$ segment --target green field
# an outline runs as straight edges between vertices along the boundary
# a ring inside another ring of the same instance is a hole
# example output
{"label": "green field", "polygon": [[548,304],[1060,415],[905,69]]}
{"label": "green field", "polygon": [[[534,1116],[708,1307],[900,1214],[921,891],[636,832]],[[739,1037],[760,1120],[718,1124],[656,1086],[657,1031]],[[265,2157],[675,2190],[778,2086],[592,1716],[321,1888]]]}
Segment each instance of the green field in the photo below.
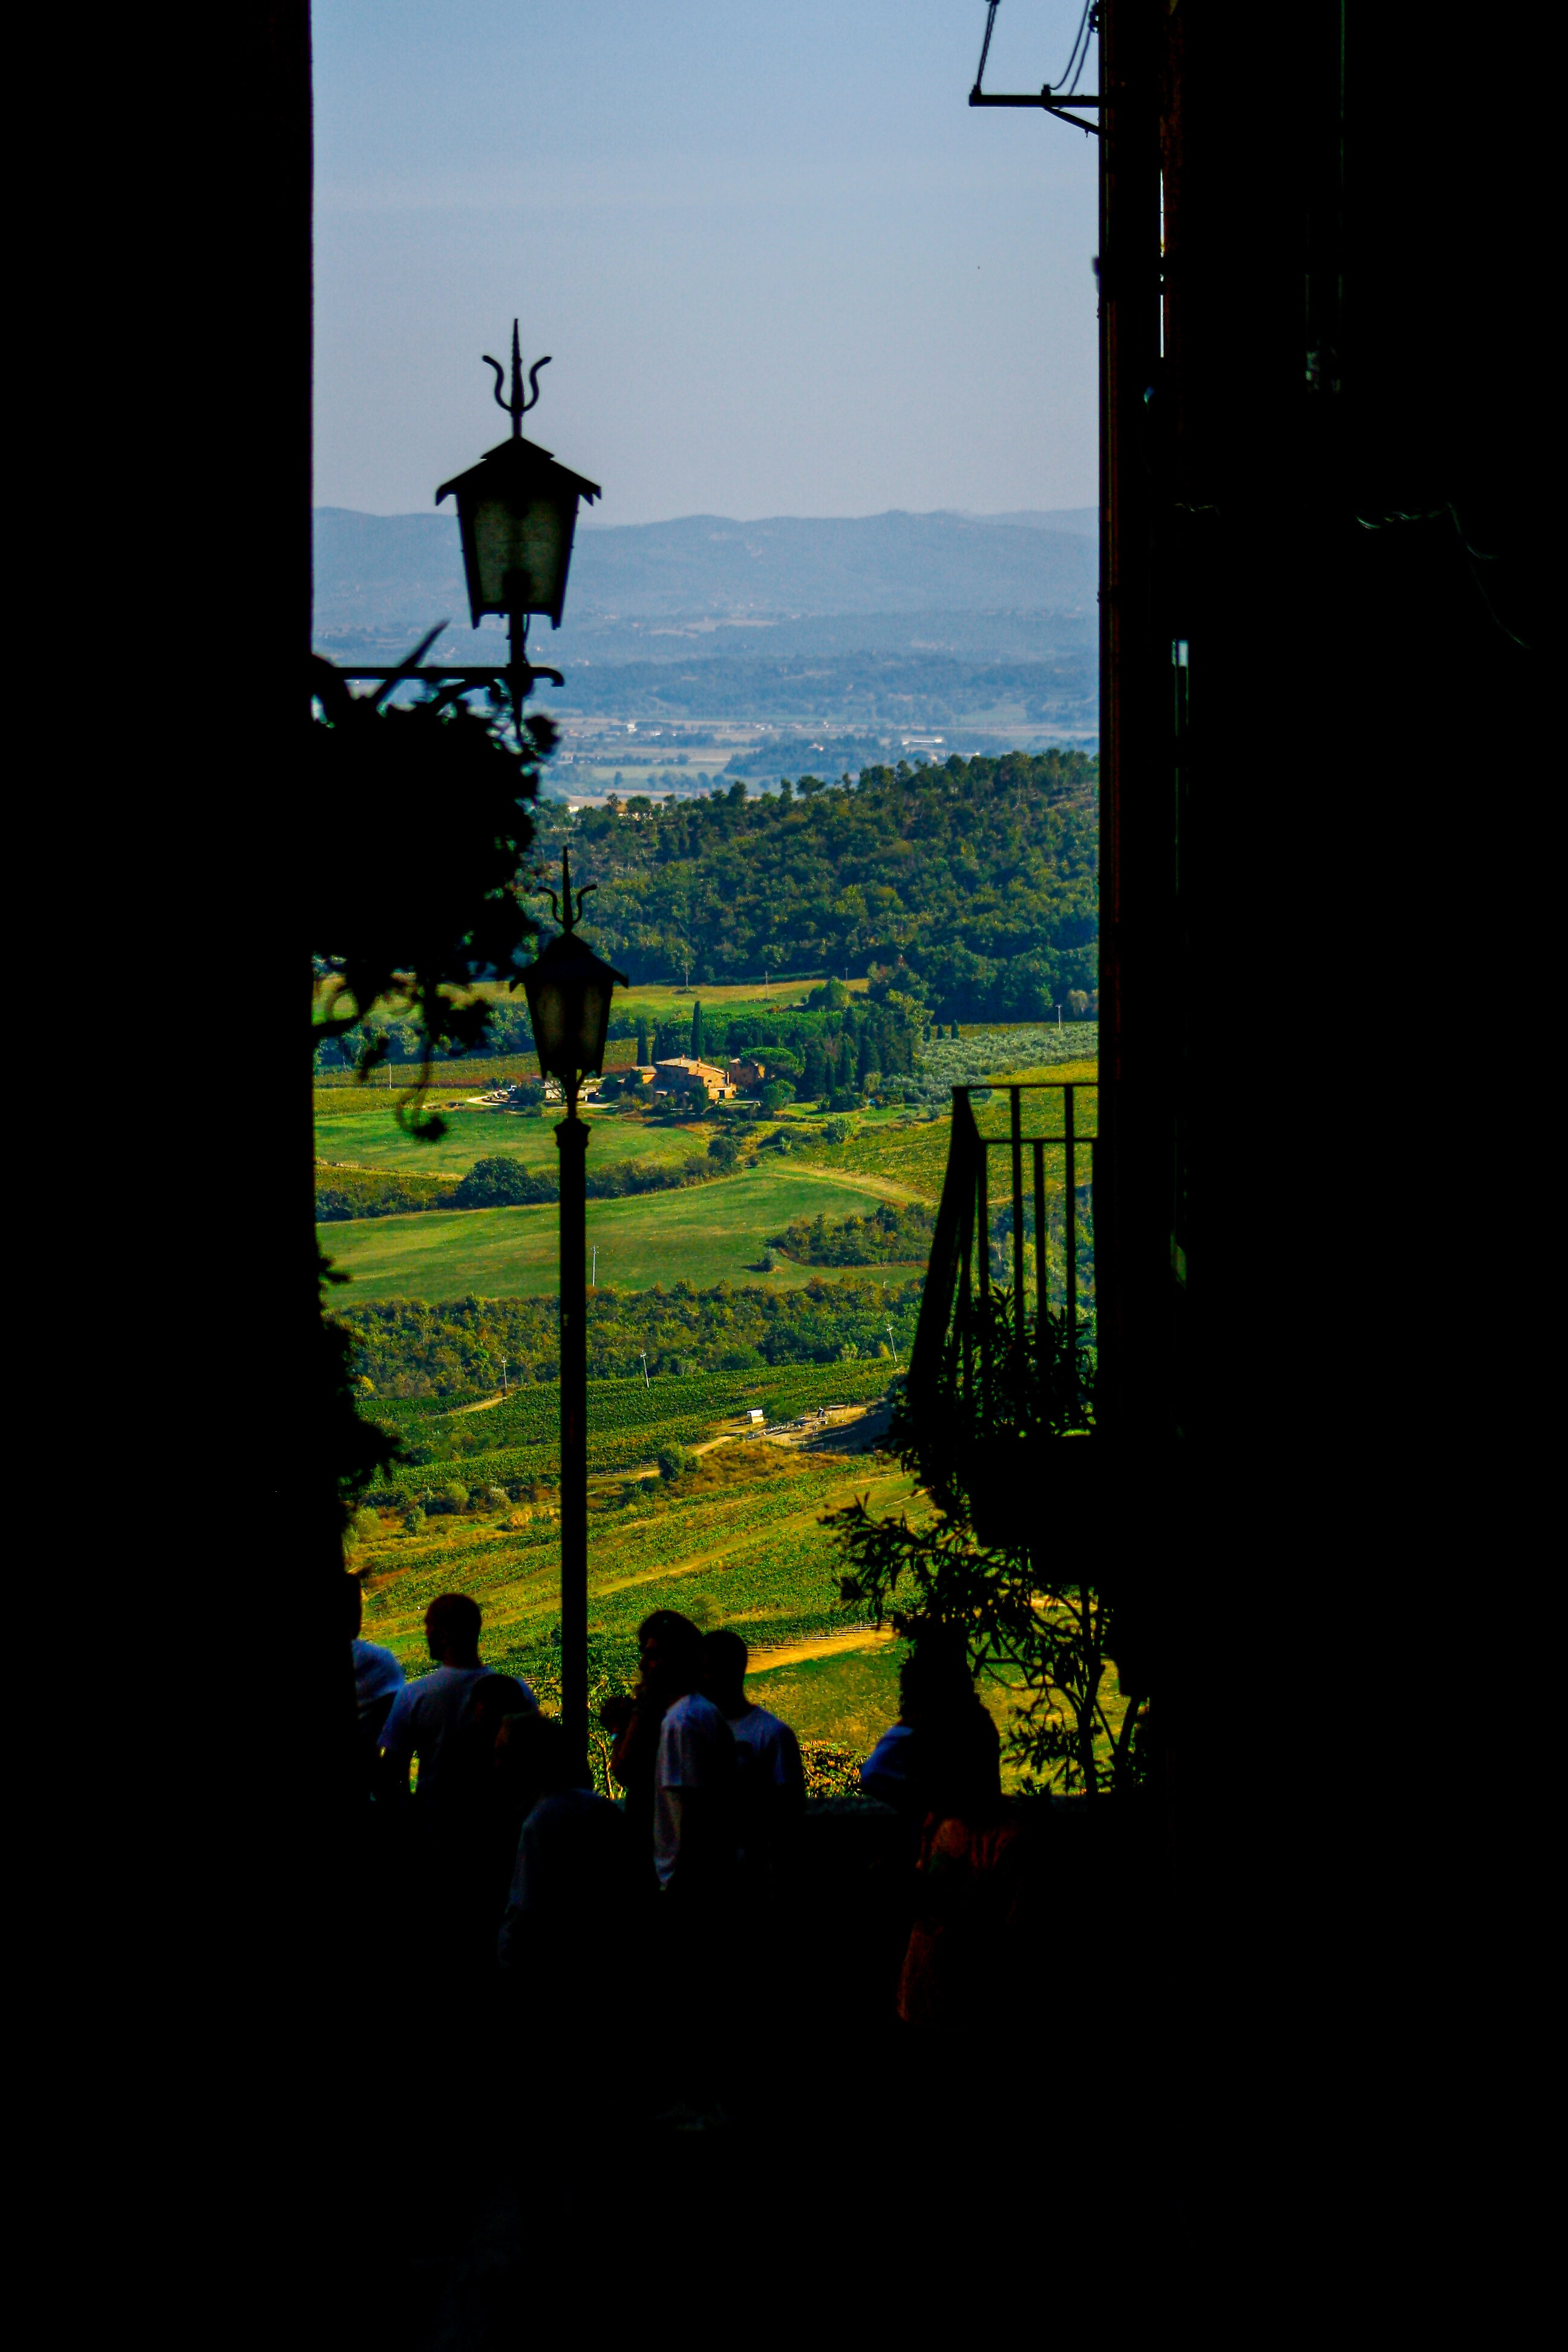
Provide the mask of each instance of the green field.
{"label": "green field", "polygon": [[[795,1641],[858,1622],[837,1599],[841,1560],[821,1517],[858,1492],[894,1510],[911,1500],[912,1482],[896,1468],[873,1460],[739,1444],[720,1448],[696,1476],[628,1501],[600,1485],[592,1498],[589,1537],[589,1628],[603,1666],[625,1679],[635,1664],[637,1626],[655,1607],[676,1607],[704,1626],[731,1624],[752,1643]],[[432,1517],[422,1531],[409,1535],[389,1516],[355,1554],[355,1565],[370,1572],[365,1608],[365,1634],[395,1649],[411,1673],[425,1664],[422,1612],[439,1591],[469,1591],[485,1612],[484,1654],[494,1664],[510,1658],[524,1671],[550,1665],[551,1635],[559,1620],[559,1535],[555,1511],[524,1505],[507,1516]]]}
{"label": "green field", "polygon": [[[820,976],[772,981],[766,987],[759,981],[728,984],[696,983],[684,987],[679,978],[641,982],[635,989],[615,991],[612,1011],[617,1024],[624,1015],[654,1023],[689,1017],[693,1003],[700,1000],[706,1012],[722,1011],[732,1017],[801,1008]],[[496,981],[477,984],[472,996],[502,1005],[522,1003],[521,992]],[[382,1000],[369,1012],[393,1021],[409,1017],[410,1007],[403,1001]],[[850,995],[865,995],[869,981],[861,977],[847,981]],[[329,991],[318,987],[317,1012],[324,1011]]]}
{"label": "green field", "polygon": [[[507,1157],[530,1169],[556,1169],[560,1161],[553,1133],[561,1114],[490,1112],[462,1108],[448,1112],[448,1133],[436,1143],[418,1141],[399,1127],[393,1106],[381,1100],[345,1111],[318,1102],[315,1124],[317,1158],[321,1161],[427,1176],[461,1176],[481,1157]],[[689,1157],[705,1157],[711,1129],[706,1126],[668,1125],[638,1116],[608,1112],[589,1115],[591,1164],[598,1168],[634,1160],[677,1163]]]}
{"label": "green field", "polygon": [[[795,1365],[674,1377],[591,1380],[588,1388],[587,1457],[590,1478],[597,1482],[647,1469],[662,1448],[751,1434],[745,1417],[752,1407],[762,1409],[769,1423],[785,1423],[818,1406],[864,1405],[883,1396],[893,1366],[881,1359],[827,1365]],[[404,1444],[406,1458],[384,1475],[376,1489],[416,1495],[456,1477],[466,1489],[537,1480],[556,1483],[559,1472],[559,1387],[551,1381],[523,1383],[476,1412],[430,1401],[410,1402],[380,1398],[366,1409]]]}
{"label": "green field", "polygon": [[747,1696],[789,1722],[801,1738],[826,1741],[847,1748],[858,1759],[863,1759],[899,1713],[899,1667],[908,1646],[896,1641],[869,1650],[843,1653],[770,1667],[766,1651],[757,1653]]}
{"label": "green field", "polygon": [[[613,1685],[626,1686],[634,1675],[636,1626],[657,1607],[676,1607],[706,1629],[726,1624],[741,1633],[754,1654],[750,1696],[790,1722],[803,1739],[830,1742],[863,1758],[898,1713],[898,1672],[904,1646],[897,1641],[817,1656],[789,1655],[789,1647],[860,1629],[863,1612],[838,1600],[843,1563],[823,1514],[862,1494],[879,1512],[921,1514],[913,1482],[887,1461],[850,1453],[793,1451],[757,1442],[720,1445],[692,1479],[640,1490],[602,1473],[590,1477],[589,1621],[593,1668]],[[355,1566],[367,1570],[366,1635],[395,1649],[411,1675],[426,1669],[422,1612],[438,1591],[468,1591],[483,1609],[482,1654],[489,1664],[534,1679],[553,1675],[559,1606],[559,1524],[554,1495],[545,1488],[537,1502],[491,1515],[436,1517],[412,1535],[388,1512],[355,1554]],[[848,1392],[850,1367],[817,1373],[797,1369],[788,1381],[795,1403],[816,1387],[826,1400]],[[989,1679],[980,1692],[999,1727],[1005,1727],[1018,1695]],[[516,1465],[510,1451],[464,1463],[465,1479]],[[590,1445],[601,1386],[589,1389]],[[1114,1725],[1121,1704],[1113,1691],[1107,1705]],[[630,1469],[636,1445],[620,1449]]]}
{"label": "green field", "polygon": [[[895,1641],[867,1649],[790,1661],[773,1668],[764,1650],[755,1655],[748,1696],[791,1724],[802,1739],[825,1741],[848,1748],[857,1759],[863,1759],[899,1713],[899,1669],[908,1645]],[[979,1685],[979,1693],[999,1728],[1005,1729],[1019,1704],[1021,1690],[988,1677]],[[1107,1710],[1113,1725],[1119,1725],[1123,1705],[1117,1691],[1110,1695]],[[1004,1784],[1016,1786],[1021,1777],[1016,1765],[1004,1761]]]}
{"label": "green field", "polygon": [[[837,1599],[842,1561],[821,1517],[858,1492],[884,1509],[919,1508],[912,1482],[888,1462],[837,1451],[721,1442],[695,1475],[639,1487],[659,1450],[731,1437],[748,1403],[764,1403],[771,1418],[880,1392],[892,1367],[866,1360],[655,1381],[595,1381],[589,1393],[590,1614],[595,1670],[624,1683],[634,1670],[636,1624],[655,1606],[679,1606],[704,1625],[732,1624],[758,1652],[753,1694],[811,1738],[837,1742],[863,1756],[897,1713],[897,1643],[769,1664],[768,1648],[845,1630],[858,1615]],[[492,1411],[448,1414],[438,1403],[369,1406],[405,1436],[415,1454],[381,1483],[388,1507],[354,1557],[369,1571],[366,1632],[422,1668],[421,1612],[438,1590],[471,1591],[485,1611],[484,1654],[492,1663],[548,1678],[559,1602],[556,1392],[534,1383]],[[949,1123],[892,1109],[855,1114],[847,1140],[827,1142],[828,1120],[802,1109],[737,1129],[756,1163],[689,1189],[587,1203],[587,1237],[602,1290],[645,1291],[686,1281],[705,1291],[722,1282],[793,1289],[836,1274],[780,1259],[770,1275],[756,1271],[765,1242],[795,1217],[861,1215],[879,1199],[938,1201],[948,1160]],[[352,1283],[340,1303],[552,1297],[557,1286],[558,1212],[550,1205],[353,1219],[321,1229],[323,1244]],[[530,1168],[554,1168],[556,1118],[449,1110],[447,1136],[429,1146],[401,1131],[385,1089],[317,1087],[318,1159],[404,1176],[459,1177],[480,1157],[504,1155]],[[720,1120],[676,1124],[611,1111],[589,1116],[591,1166],[703,1156]],[[473,1494],[505,1488],[531,1500],[432,1517],[419,1533],[405,1533],[392,1497],[439,1493],[452,1481]],[[444,1072],[433,1098],[456,1105],[478,1086],[475,1068]],[[1026,1121],[1059,1129],[1059,1096],[1030,1102]],[[1005,1134],[1009,1115],[1003,1097],[979,1113],[984,1130]],[[703,1002],[763,1003],[758,992],[702,990]],[[1092,1082],[1092,1066],[1068,1066],[1039,1075]],[[1080,1132],[1093,1131],[1096,1097],[1079,1096]],[[1010,1710],[1005,1691],[984,1692],[999,1723]],[[640,991],[655,1019],[677,1005]],[[894,1284],[910,1268],[865,1269]]]}
{"label": "green field", "polygon": [[[783,1160],[686,1191],[587,1202],[586,1231],[590,1254],[596,1244],[599,1286],[637,1291],[688,1279],[703,1289],[722,1282],[765,1282],[783,1288],[805,1283],[822,1271],[780,1259],[773,1274],[755,1273],[765,1242],[796,1216],[859,1214],[886,1189],[872,1177],[842,1178],[825,1169],[803,1168]],[[523,1207],[416,1213],[339,1223],[320,1230],[334,1265],[351,1276],[353,1304],[395,1297],[528,1297],[555,1293],[559,1281],[558,1210],[548,1203]],[[878,1267],[891,1281],[896,1269]]]}

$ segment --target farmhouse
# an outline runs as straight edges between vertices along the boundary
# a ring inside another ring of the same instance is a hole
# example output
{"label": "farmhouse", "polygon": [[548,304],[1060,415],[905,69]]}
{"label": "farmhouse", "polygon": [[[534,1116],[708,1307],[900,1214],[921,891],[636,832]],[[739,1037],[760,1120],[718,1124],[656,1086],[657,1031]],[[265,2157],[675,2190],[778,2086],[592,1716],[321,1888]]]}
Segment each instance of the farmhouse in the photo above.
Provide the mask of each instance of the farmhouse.
{"label": "farmhouse", "polygon": [[692,1095],[700,1093],[710,1103],[734,1097],[736,1087],[726,1069],[686,1056],[681,1056],[656,1063],[656,1090],[661,1093]]}
{"label": "farmhouse", "polygon": [[729,1084],[736,1091],[746,1091],[763,1085],[765,1078],[765,1069],[761,1062],[749,1058],[731,1058],[727,1062],[726,1068]]}

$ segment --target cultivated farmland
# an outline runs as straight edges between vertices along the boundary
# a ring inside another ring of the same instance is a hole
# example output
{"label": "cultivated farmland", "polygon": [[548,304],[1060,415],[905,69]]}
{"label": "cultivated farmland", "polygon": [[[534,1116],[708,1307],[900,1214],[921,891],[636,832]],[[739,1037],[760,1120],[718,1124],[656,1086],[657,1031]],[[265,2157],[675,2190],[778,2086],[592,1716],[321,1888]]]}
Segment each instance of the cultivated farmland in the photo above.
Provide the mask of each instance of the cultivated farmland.
{"label": "cultivated farmland", "polygon": [[[772,1423],[875,1401],[897,1367],[867,1360],[864,1332],[859,1360],[747,1364],[731,1371],[697,1370],[731,1360],[700,1351],[683,1377],[594,1380],[589,1391],[590,1616],[595,1672],[626,1682],[634,1669],[636,1623],[657,1605],[679,1606],[702,1624],[732,1623],[756,1651],[757,1697],[778,1706],[808,1738],[841,1739],[861,1754],[896,1710],[897,1646],[879,1640],[837,1596],[842,1565],[822,1516],[862,1492],[880,1509],[921,1511],[911,1482],[888,1462],[850,1451],[865,1441],[858,1429],[797,1431],[787,1444],[745,1438],[744,1413],[759,1406]],[[586,1229],[601,1293],[644,1294],[689,1286],[718,1302],[703,1329],[723,1321],[724,1285],[796,1298],[814,1284],[831,1319],[839,1277],[768,1253],[767,1243],[797,1218],[863,1216],[880,1201],[937,1202],[948,1156],[949,1121],[898,1108],[834,1119],[795,1108],[771,1119],[673,1121],[609,1108],[591,1115],[590,1167],[703,1159],[714,1136],[732,1132],[742,1146],[738,1166],[684,1190],[588,1202]],[[450,1393],[408,1405],[368,1395],[364,1408],[398,1433],[408,1454],[377,1486],[378,1511],[363,1514],[356,1565],[370,1570],[366,1631],[421,1669],[421,1612],[437,1590],[471,1591],[485,1609],[487,1659],[548,1680],[558,1608],[557,1391],[542,1375],[500,1402],[464,1412]],[[553,1298],[558,1282],[558,1212],[547,1204],[353,1218],[321,1228],[323,1245],[352,1283],[331,1303],[385,1315],[392,1301],[463,1302]],[[447,1137],[427,1146],[404,1133],[384,1089],[319,1087],[316,1097],[318,1162],[449,1182],[489,1156],[553,1173],[555,1116],[488,1113],[458,1108],[479,1074],[447,1066],[434,1098],[450,1105]],[[918,1268],[879,1265],[860,1271],[904,1297],[890,1337],[907,1358]],[[1093,1084],[1093,1064],[1037,1064],[1013,1072]],[[660,1476],[658,1455],[703,1447],[701,1467]],[[1031,1104],[1027,1123],[1059,1129],[1059,1097]],[[979,1112],[985,1131],[1006,1132],[1006,1097],[997,1096]],[[1005,1067],[1007,1034],[991,1030],[978,1056]],[[1095,1096],[1079,1096],[1079,1132],[1093,1132]],[[439,1371],[399,1392],[416,1397],[442,1385]],[[414,1506],[429,1507],[424,1525],[404,1526]],[[1039,1033],[1017,1040],[1026,1063]],[[853,1646],[818,1651],[834,1635]]]}
{"label": "cultivated farmland", "polygon": [[[705,1289],[721,1282],[762,1281],[782,1288],[807,1282],[814,1269],[780,1258],[771,1273],[757,1272],[767,1238],[798,1216],[860,1214],[883,1189],[870,1177],[838,1178],[827,1171],[778,1163],[683,1192],[587,1202],[589,1253],[597,1247],[599,1285],[635,1291],[687,1280]],[[353,1277],[355,1304],[393,1297],[456,1298],[473,1291],[487,1297],[554,1295],[559,1285],[558,1213],[552,1202],[525,1207],[427,1213],[349,1221],[321,1229],[334,1265]]]}

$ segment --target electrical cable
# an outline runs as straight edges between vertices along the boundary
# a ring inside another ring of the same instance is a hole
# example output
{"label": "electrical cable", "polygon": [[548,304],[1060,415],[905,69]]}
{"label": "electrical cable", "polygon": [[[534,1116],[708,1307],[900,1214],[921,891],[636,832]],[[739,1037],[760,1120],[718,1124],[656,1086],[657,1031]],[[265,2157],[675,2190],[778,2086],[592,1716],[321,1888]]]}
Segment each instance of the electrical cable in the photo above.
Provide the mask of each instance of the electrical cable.
{"label": "electrical cable", "polygon": [[1087,58],[1090,16],[1094,11],[1094,0],[1085,0],[1083,12],[1073,44],[1068,67],[1058,83],[1052,85],[1053,96],[1072,97],[1077,79]]}
{"label": "electrical cable", "polygon": [[974,88],[977,92],[981,89],[996,15],[999,0],[988,0],[988,11],[981,54],[975,78]]}
{"label": "electrical cable", "polygon": [[1362,529],[1375,532],[1392,525],[1450,520],[1478,592],[1492,623],[1504,636],[1525,652],[1534,651],[1533,646],[1510,627],[1497,611],[1476,565],[1500,562],[1500,554],[1480,552],[1469,544],[1458,509],[1451,501],[1436,509],[1412,512],[1398,509],[1374,519],[1357,514],[1354,519]]}

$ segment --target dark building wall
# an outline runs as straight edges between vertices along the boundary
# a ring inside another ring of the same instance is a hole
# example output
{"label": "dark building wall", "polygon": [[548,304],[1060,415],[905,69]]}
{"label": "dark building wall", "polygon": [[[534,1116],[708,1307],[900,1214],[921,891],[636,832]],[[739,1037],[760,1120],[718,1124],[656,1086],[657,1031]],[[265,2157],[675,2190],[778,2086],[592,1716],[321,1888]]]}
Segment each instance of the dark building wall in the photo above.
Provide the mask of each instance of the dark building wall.
{"label": "dark building wall", "polygon": [[[1110,0],[1101,15],[1108,107],[1101,288],[1105,335],[1102,1035],[1110,1150],[1102,1178],[1100,1292],[1113,1420],[1124,1436],[1152,1444],[1178,1431],[1244,1448],[1333,1430],[1336,1444],[1422,1433],[1477,1398],[1456,1325],[1496,1294],[1478,1247],[1486,1158],[1456,1132],[1457,1067],[1525,1072],[1521,1023],[1454,1003],[1455,935],[1523,1008],[1540,924],[1528,885],[1538,793],[1539,659],[1512,640],[1539,634],[1545,371],[1535,267],[1541,225],[1530,130],[1461,107],[1441,26],[1428,16],[1371,28],[1363,11],[1319,5],[1260,27],[1205,5]],[[1221,1044],[1199,1048],[1194,1017],[1223,960],[1243,1001]],[[1164,201],[1163,357],[1158,286],[1162,177]]]}

